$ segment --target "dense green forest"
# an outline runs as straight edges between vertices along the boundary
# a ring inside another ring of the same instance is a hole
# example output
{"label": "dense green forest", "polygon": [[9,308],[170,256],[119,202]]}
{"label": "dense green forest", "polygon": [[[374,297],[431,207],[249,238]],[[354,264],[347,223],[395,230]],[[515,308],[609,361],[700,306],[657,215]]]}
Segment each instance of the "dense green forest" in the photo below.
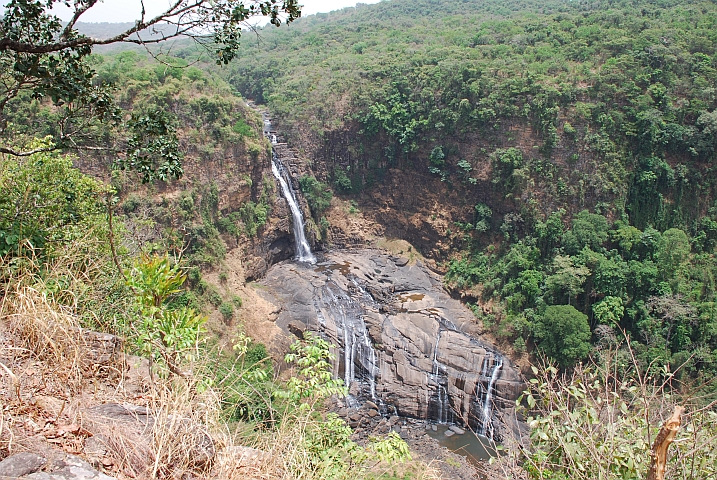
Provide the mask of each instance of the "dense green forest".
{"label": "dense green forest", "polygon": [[[645,365],[676,370],[685,377],[710,379],[717,373],[717,322],[714,305],[717,229],[714,164],[717,133],[717,10],[713,2],[578,1],[510,2],[395,1],[313,16],[284,31],[264,32],[259,46],[246,48],[226,76],[243,95],[265,103],[280,117],[297,142],[318,153],[323,164],[315,169],[339,193],[358,199],[377,186],[389,168],[420,171],[441,179],[446,190],[459,189],[467,205],[449,233],[455,246],[452,260],[446,261],[448,284],[481,305],[494,298],[501,305],[489,312],[477,305],[475,312],[519,352],[536,345],[566,367],[587,356],[592,346],[614,341],[627,332]],[[565,306],[558,319],[551,306]]]}

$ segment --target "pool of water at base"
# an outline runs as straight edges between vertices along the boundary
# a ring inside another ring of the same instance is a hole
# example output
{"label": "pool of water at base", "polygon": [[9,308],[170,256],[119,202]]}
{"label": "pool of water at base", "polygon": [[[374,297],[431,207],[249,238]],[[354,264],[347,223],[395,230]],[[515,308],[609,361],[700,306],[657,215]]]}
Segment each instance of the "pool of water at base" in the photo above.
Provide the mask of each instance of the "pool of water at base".
{"label": "pool of water at base", "polygon": [[496,446],[493,441],[484,436],[475,434],[468,430],[462,435],[456,434],[449,437],[445,436],[445,432],[449,429],[448,425],[437,424],[435,432],[431,427],[427,428],[426,433],[431,437],[438,440],[439,444],[458,454],[465,456],[471,463],[476,464],[496,456],[500,455],[496,450]]}

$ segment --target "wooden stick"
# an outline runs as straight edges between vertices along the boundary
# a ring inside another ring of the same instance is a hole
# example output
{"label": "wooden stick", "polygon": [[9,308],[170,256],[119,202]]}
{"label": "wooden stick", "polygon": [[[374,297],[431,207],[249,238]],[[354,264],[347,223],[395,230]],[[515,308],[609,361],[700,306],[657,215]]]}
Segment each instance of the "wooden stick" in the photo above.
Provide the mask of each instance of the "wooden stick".
{"label": "wooden stick", "polygon": [[648,473],[647,480],[664,480],[667,460],[667,452],[670,444],[672,443],[681,424],[681,416],[685,413],[685,408],[680,406],[675,406],[672,416],[665,422],[657,436],[652,447],[650,468]]}

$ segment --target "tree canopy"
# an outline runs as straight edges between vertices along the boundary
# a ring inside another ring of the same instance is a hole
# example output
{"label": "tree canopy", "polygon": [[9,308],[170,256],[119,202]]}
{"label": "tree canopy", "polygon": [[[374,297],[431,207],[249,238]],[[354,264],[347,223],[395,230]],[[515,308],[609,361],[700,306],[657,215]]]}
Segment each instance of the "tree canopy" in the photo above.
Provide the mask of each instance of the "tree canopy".
{"label": "tree canopy", "polygon": [[[81,34],[76,27],[83,15],[97,4],[97,0],[78,0],[72,3],[72,18],[64,23],[52,12],[53,6],[63,3],[56,0],[11,0],[6,6],[0,25],[0,152],[17,156],[25,156],[52,148],[92,149],[105,148],[95,135],[99,125],[124,125],[129,134],[128,147],[121,166],[140,167],[143,180],[181,175],[177,151],[171,137],[172,122],[164,115],[158,114],[133,119],[125,125],[121,110],[114,104],[111,85],[98,79],[89,59],[93,47],[117,43],[144,45],[151,53],[150,46],[172,39],[190,39],[210,53],[217,63],[226,64],[236,55],[243,29],[250,28],[246,21],[255,16],[267,16],[273,26],[291,22],[302,14],[297,0],[238,1],[234,0],[173,0],[163,12],[153,17],[148,17],[143,9],[135,23],[125,30],[108,38],[96,38]],[[18,137],[6,113],[16,98],[36,99],[50,102],[59,112],[52,146],[29,148],[27,139]]]}
{"label": "tree canopy", "polygon": [[539,347],[549,356],[553,358],[562,366],[572,366],[578,361],[584,359],[590,351],[590,338],[591,334],[586,315],[580,312],[570,305],[551,305],[546,308],[543,316],[535,325],[535,335],[538,340]]}

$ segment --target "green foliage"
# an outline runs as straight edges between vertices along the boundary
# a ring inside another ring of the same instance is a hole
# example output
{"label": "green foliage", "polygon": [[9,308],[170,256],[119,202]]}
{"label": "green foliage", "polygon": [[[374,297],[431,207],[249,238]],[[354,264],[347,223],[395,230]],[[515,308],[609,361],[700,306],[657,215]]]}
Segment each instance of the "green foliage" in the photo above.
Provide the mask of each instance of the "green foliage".
{"label": "green foliage", "polygon": [[523,165],[524,161],[522,152],[516,148],[511,147],[507,149],[498,149],[491,155],[492,177],[493,183],[501,186],[506,193],[514,193],[521,187],[519,177],[516,173]]}
{"label": "green foliage", "polygon": [[243,303],[242,298],[237,295],[232,295],[231,300],[232,303],[235,307],[240,308],[242,307]]}
{"label": "green foliage", "polygon": [[607,220],[604,216],[597,214],[593,214],[585,210],[575,215],[572,221],[572,228],[563,235],[563,244],[566,251],[572,255],[577,253],[586,247],[597,252],[608,237],[608,224]]}
{"label": "green foliage", "polygon": [[474,206],[475,214],[474,220],[475,230],[481,233],[489,231],[491,227],[491,223],[492,211],[486,204],[481,203]]}
{"label": "green foliage", "polygon": [[316,478],[386,478],[372,475],[370,471],[371,464],[382,463],[388,465],[406,461],[411,459],[408,446],[396,433],[392,432],[384,438],[370,437],[368,447],[362,448],[350,439],[353,433],[350,427],[333,413],[329,413],[321,422],[312,422],[307,424],[304,446],[310,456],[311,471],[315,472]]}
{"label": "green foliage", "polygon": [[252,237],[256,235],[259,229],[265,225],[268,219],[269,209],[269,205],[263,201],[256,203],[247,200],[239,209],[238,214],[244,226],[244,232],[247,236]]}
{"label": "green foliage", "polygon": [[352,200],[350,203],[349,207],[348,212],[350,215],[355,215],[359,213],[360,211],[358,205],[355,201]]}
{"label": "green foliage", "polygon": [[254,137],[255,135],[253,128],[249,125],[246,122],[243,118],[239,118],[235,123],[232,128],[233,132],[243,137]]}
{"label": "green foliage", "polygon": [[[106,187],[73,167],[71,158],[53,153],[38,153],[24,158],[11,158],[3,156],[0,161],[0,256],[9,255],[14,256],[37,255],[50,256],[73,241],[79,241],[89,233],[100,234],[105,230],[102,199],[109,192]],[[29,148],[38,148],[50,145],[47,141],[35,141]]]}
{"label": "green foliage", "polygon": [[572,257],[559,255],[555,257],[553,264],[553,274],[546,278],[545,286],[547,291],[551,292],[554,298],[562,299],[565,298],[570,302],[574,297],[583,292],[583,286],[587,278],[591,273],[589,268],[576,262]]}
{"label": "green foliage", "polygon": [[324,216],[323,215],[319,221],[319,228],[320,234],[322,239],[325,240],[327,239],[328,233],[330,227],[330,223],[326,217]]}
{"label": "green foliage", "polygon": [[344,192],[348,192],[352,191],[353,187],[351,180],[348,176],[346,171],[344,168],[337,166],[334,170],[334,184],[339,191]]}
{"label": "green foliage", "polygon": [[301,177],[299,180],[299,186],[310,207],[311,211],[315,218],[320,218],[323,212],[329,208],[333,194],[328,184],[323,183],[317,180],[315,177],[306,175]]}
{"label": "green foliage", "polygon": [[[584,367],[579,365],[571,376],[563,376],[553,367],[532,368],[536,377],[531,380],[530,390],[525,392],[519,402],[527,406],[532,451],[523,464],[530,477],[536,479],[569,479],[584,480],[600,478],[608,480],[643,479],[649,469],[651,444],[665,417],[671,414],[673,405],[684,404],[685,398],[673,398],[665,391],[662,381],[657,377],[647,375],[631,362],[629,347],[605,351],[599,361]],[[671,478],[709,478],[717,473],[717,448],[711,438],[717,431],[717,414],[693,409],[695,415],[681,425],[674,443],[670,447],[667,465],[667,476]]]}
{"label": "green foliage", "polygon": [[273,382],[273,368],[271,360],[264,345],[255,342],[240,330],[231,338],[232,350],[212,354],[216,357],[209,362],[210,370],[206,373],[221,395],[221,400],[225,416],[229,420],[240,420],[273,426],[273,421],[279,420],[271,402],[267,401],[271,396],[276,386]]}
{"label": "green foliage", "polygon": [[619,297],[606,296],[603,300],[594,304],[592,308],[596,319],[602,324],[611,325],[618,325],[624,314],[623,300]]}
{"label": "green foliage", "polygon": [[445,158],[445,154],[442,146],[435,146],[431,152],[429,158],[430,163],[429,170],[431,173],[441,175],[442,180],[445,180],[446,172],[445,174],[444,170],[446,166]]}
{"label": "green foliage", "polygon": [[[212,51],[217,62],[226,64],[235,56],[245,21],[257,15],[267,16],[273,25],[279,26],[284,21],[288,23],[300,16],[300,6],[293,0],[288,0],[278,4],[267,1],[244,5],[215,4],[202,0],[190,5],[168,5],[157,15],[143,17],[141,21],[111,35],[86,36],[78,31],[77,18],[97,5],[92,2],[67,5],[74,16],[71,22],[62,22],[53,9],[56,1],[38,2],[22,0],[11,0],[5,5],[0,26],[0,134],[5,134],[11,105],[15,100],[49,99],[55,108],[59,127],[55,131],[58,146],[76,146],[110,123],[119,124],[122,117],[112,98],[110,85],[97,79],[92,67],[94,63],[91,53],[93,46],[123,42],[138,43],[136,32],[153,30],[143,41],[155,43],[183,36],[211,38],[212,43],[202,43],[203,47]],[[153,66],[152,76],[164,83],[183,78],[182,68],[189,64],[186,60],[169,57],[160,53],[162,64]],[[142,167],[142,177],[152,172],[141,154],[137,153],[136,146],[131,146],[127,166],[131,168],[135,164]],[[159,175],[181,173],[171,159],[169,171],[160,170]],[[187,76],[194,81],[201,80],[196,69],[187,69]],[[160,147],[166,160],[172,145],[169,141]],[[169,32],[166,21],[175,26],[174,32]],[[130,54],[123,57],[130,64],[134,60]],[[6,154],[13,150],[2,147]],[[39,133],[33,128],[30,135]]]}
{"label": "green foliage", "polygon": [[547,354],[550,358],[555,359],[562,367],[570,367],[587,356],[590,350],[590,338],[591,334],[586,315],[580,312],[570,305],[551,305],[546,308],[542,316],[538,317],[537,321],[534,326],[534,335],[538,343],[539,348]]}
{"label": "green foliage", "polygon": [[386,462],[401,462],[412,459],[411,457],[408,446],[404,440],[395,432],[391,431],[385,439],[383,439],[372,437],[370,440],[371,442],[368,448],[371,452],[375,453],[379,460]]}
{"label": "green foliage", "polygon": [[124,170],[130,169],[138,173],[143,183],[149,183],[156,179],[167,181],[173,178],[178,179],[184,174],[181,164],[182,156],[179,150],[178,140],[173,121],[166,111],[154,108],[145,114],[133,113],[131,119],[126,123],[131,135],[128,144],[128,151],[126,156],[117,160],[115,167]]}
{"label": "green foliage", "polygon": [[127,276],[127,284],[135,294],[135,309],[137,317],[125,327],[131,332],[133,341],[138,351],[156,361],[170,373],[185,376],[181,369],[182,364],[195,359],[202,341],[203,327],[206,318],[199,315],[191,308],[183,307],[176,309],[169,309],[165,301],[172,295],[179,292],[186,279],[186,275],[182,273],[178,265],[173,265],[167,255],[164,256],[145,257],[138,261]]}
{"label": "green foliage", "polygon": [[663,281],[673,278],[677,274],[679,269],[684,265],[687,260],[690,253],[690,242],[685,232],[677,228],[673,228],[666,231],[662,234],[661,241],[657,255],[656,261],[662,275]]}
{"label": "green foliage", "polygon": [[285,356],[285,362],[295,364],[298,369],[297,375],[293,376],[286,385],[286,389],[277,393],[281,396],[289,399],[296,404],[301,404],[303,408],[310,408],[315,402],[320,401],[332,395],[346,395],[347,391],[341,379],[334,379],[330,362],[334,357],[329,351],[330,344],[312,332],[305,332],[304,342],[298,340],[291,345],[291,352]]}
{"label": "green foliage", "polygon": [[218,309],[225,321],[228,321],[232,319],[234,315],[234,308],[232,304],[227,302],[223,302],[219,305]]}
{"label": "green foliage", "polygon": [[[717,338],[713,332],[717,316],[712,308],[715,289],[713,280],[717,266],[711,255],[693,254],[690,247],[696,243],[681,229],[672,229],[662,233],[652,228],[642,231],[622,221],[607,226],[605,217],[582,211],[566,230],[562,221],[565,212],[558,211],[537,222],[524,238],[510,237],[500,250],[489,245],[484,251],[468,252],[449,263],[446,280],[453,288],[466,289],[480,284],[482,301],[497,300],[506,315],[489,320],[480,315],[485,325],[498,335],[510,337],[519,350],[531,336],[539,346],[547,330],[541,315],[546,305],[567,303],[582,314],[591,315],[594,322],[626,330],[632,337],[641,366],[676,368],[683,364],[682,375],[695,379],[708,378],[717,373],[713,352],[717,346]],[[582,353],[575,358],[582,358],[589,349],[589,331],[584,342],[576,342]],[[698,310],[703,312],[699,323],[694,315]],[[573,254],[567,254],[564,243],[568,243]],[[565,358],[559,362],[565,366],[571,362]],[[551,355],[555,358],[560,348],[555,348]]]}

